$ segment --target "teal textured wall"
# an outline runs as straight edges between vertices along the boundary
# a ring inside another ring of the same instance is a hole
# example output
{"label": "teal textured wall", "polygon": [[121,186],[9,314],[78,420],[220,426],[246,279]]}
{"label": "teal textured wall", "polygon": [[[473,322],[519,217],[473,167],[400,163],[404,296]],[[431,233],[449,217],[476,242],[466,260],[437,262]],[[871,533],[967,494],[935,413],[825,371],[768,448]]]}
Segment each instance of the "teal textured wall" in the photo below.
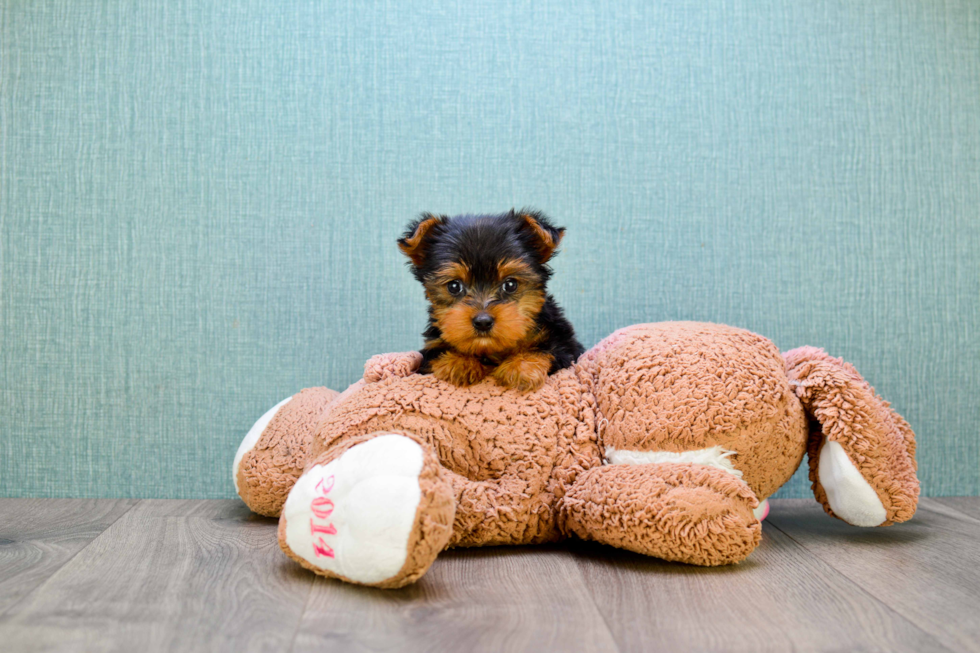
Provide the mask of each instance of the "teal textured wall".
{"label": "teal textured wall", "polygon": [[[588,346],[618,327],[637,322],[684,319],[726,322],[768,335],[783,349],[814,344],[851,361],[908,418],[920,437],[920,476],[930,494],[977,494],[980,484],[980,5],[970,0],[842,2],[510,2],[331,3],[234,1],[3,2],[0,53],[0,341],[0,496],[232,497],[229,468],[238,442],[252,422],[278,400],[307,385],[347,386],[370,354],[419,346],[425,306],[393,243],[404,224],[418,212],[498,211],[533,204],[569,228],[553,288]],[[782,496],[804,496],[807,483],[798,473]]]}

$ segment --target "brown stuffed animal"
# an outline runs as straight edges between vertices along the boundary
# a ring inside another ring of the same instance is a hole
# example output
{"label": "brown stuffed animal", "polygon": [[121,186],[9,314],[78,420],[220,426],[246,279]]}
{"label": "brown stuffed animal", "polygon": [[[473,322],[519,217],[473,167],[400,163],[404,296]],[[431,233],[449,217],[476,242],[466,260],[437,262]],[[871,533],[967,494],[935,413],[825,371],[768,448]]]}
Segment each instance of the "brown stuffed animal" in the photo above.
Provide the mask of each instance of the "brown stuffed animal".
{"label": "brown stuffed animal", "polygon": [[235,457],[235,487],[253,512],[279,517],[279,543],[290,557],[318,574],[368,586],[397,587],[416,581],[446,547],[540,543],[575,536],[665,559],[703,565],[741,562],[759,544],[767,498],[792,476],[807,451],[814,494],[829,514],[861,527],[907,521],[915,511],[919,491],[912,429],[849,365],[809,346],[781,354],[769,340],[739,328],[699,323],[638,324],[615,332],[583,355],[574,366],[552,375],[540,390],[523,394],[487,380],[467,388],[454,387],[429,375],[416,374],[418,352],[377,356],[367,362],[363,379],[340,394],[322,387],[304,390],[270,410],[251,430]]}

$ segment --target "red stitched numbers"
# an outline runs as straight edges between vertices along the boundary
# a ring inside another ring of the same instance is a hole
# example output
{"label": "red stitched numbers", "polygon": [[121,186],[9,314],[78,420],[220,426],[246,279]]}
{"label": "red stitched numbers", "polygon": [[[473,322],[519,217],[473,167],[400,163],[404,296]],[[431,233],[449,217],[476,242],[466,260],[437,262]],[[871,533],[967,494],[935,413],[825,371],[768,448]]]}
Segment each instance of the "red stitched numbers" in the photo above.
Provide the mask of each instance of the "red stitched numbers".
{"label": "red stitched numbers", "polygon": [[311,535],[318,539],[312,543],[316,557],[324,557],[335,558],[335,552],[323,539],[323,535],[335,535],[337,531],[333,524],[328,521],[335,507],[333,501],[326,496],[332,489],[336,480],[332,475],[319,481],[315,488],[319,495],[312,500],[310,509],[313,515],[310,519]]}

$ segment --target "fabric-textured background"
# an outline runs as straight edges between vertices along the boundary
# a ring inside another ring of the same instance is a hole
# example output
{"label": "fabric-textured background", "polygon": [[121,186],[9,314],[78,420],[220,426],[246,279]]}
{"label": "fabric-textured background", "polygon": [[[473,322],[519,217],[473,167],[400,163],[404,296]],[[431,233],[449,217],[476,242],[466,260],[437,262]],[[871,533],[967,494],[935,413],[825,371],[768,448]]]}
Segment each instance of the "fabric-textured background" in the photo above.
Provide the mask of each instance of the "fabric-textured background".
{"label": "fabric-textured background", "polygon": [[[569,228],[552,287],[588,346],[618,327],[637,322],[685,319],[730,323],[767,335],[783,350],[810,343],[853,362],[919,433],[920,478],[929,494],[977,494],[980,484],[980,9],[974,0],[841,2],[813,1],[655,3],[602,1],[333,3],[242,0],[117,2],[8,0],[2,3],[0,58],[0,496],[232,497],[230,465],[238,443],[254,420],[280,399],[311,384],[345,388],[372,353],[417,348],[425,319],[423,299],[393,243],[407,221],[420,211],[480,212],[533,204]],[[806,496],[808,483],[799,473],[780,496]]]}

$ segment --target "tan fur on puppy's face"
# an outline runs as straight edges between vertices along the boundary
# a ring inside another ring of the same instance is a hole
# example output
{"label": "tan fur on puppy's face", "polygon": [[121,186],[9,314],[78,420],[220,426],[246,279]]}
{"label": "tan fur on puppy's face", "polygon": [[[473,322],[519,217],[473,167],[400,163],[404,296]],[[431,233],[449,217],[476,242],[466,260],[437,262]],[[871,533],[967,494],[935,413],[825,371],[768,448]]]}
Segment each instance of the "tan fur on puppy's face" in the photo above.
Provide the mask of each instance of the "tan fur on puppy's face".
{"label": "tan fur on puppy's face", "polygon": [[[498,263],[497,278],[490,287],[473,287],[469,269],[457,261],[444,267],[425,284],[427,296],[432,303],[432,316],[442,335],[442,339],[459,352],[479,356],[507,352],[529,344],[535,336],[535,320],[545,302],[545,297],[537,278],[525,263],[515,258]],[[494,317],[494,325],[488,334],[478,333],[472,324],[473,317],[484,311]],[[450,281],[459,281],[466,288],[460,296],[454,296],[448,291]],[[517,289],[511,293],[504,292],[502,286],[509,278],[517,282]]]}

